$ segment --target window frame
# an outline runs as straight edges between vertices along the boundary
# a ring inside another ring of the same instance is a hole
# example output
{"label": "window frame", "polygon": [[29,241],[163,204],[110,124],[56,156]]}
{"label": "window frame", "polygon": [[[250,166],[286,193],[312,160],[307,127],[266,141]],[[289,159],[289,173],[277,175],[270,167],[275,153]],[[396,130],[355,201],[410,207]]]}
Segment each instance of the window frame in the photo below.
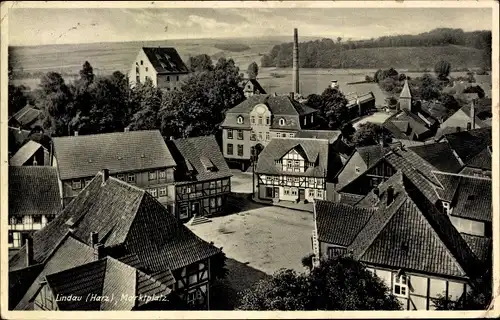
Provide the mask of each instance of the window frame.
{"label": "window frame", "polygon": [[284,126],[286,123],[285,119],[284,118],[280,118],[279,120],[279,124],[280,126]]}
{"label": "window frame", "polygon": [[233,129],[227,129],[227,138],[229,139],[233,139],[234,135],[233,137]]}
{"label": "window frame", "polygon": [[149,171],[148,174],[148,179],[149,181],[158,180],[158,173],[155,169],[154,171]]}
{"label": "window frame", "polygon": [[269,141],[270,139],[270,133],[268,130],[266,133],[266,141]]}
{"label": "window frame", "polygon": [[244,122],[243,116],[238,116],[237,119],[237,124],[243,124]]}
{"label": "window frame", "polygon": [[237,130],[237,140],[244,140],[244,135],[243,130]]}
{"label": "window frame", "polygon": [[234,154],[233,145],[232,143],[228,143],[226,147],[226,150],[228,155],[232,155]]}
{"label": "window frame", "polygon": [[168,195],[167,187],[162,187],[158,189],[158,195],[159,197],[163,197]]}
{"label": "window frame", "polygon": [[148,188],[147,190],[149,194],[156,198],[158,197],[158,192],[157,188]]}
{"label": "window frame", "polygon": [[[237,155],[241,157],[245,156],[244,155],[244,145],[240,144],[238,144],[237,147]],[[240,151],[241,149],[241,153]]]}
{"label": "window frame", "polygon": [[[408,284],[409,282],[409,277],[403,274],[395,274],[393,277],[393,294],[397,297],[409,298],[409,286]],[[399,293],[396,292],[396,288],[399,288]]]}
{"label": "window frame", "polygon": [[167,173],[166,175],[166,170],[160,170],[159,173],[159,179],[166,179]]}
{"label": "window frame", "polygon": [[136,179],[136,177],[135,173],[130,173],[128,174],[127,175],[127,183],[135,183]]}
{"label": "window frame", "polygon": [[81,179],[75,179],[73,180],[72,181],[72,185],[71,183],[72,190],[81,190],[82,188],[82,183]]}

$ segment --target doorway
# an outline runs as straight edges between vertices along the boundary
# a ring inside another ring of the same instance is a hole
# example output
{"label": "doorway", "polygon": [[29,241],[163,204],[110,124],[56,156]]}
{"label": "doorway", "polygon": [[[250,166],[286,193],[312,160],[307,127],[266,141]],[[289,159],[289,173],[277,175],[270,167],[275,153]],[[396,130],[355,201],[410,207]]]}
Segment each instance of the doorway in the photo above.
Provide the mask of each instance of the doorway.
{"label": "doorway", "polygon": [[297,191],[299,191],[298,193],[299,201],[304,201],[305,199],[305,189],[300,189]]}
{"label": "doorway", "polygon": [[197,217],[200,213],[200,204],[197,200],[196,202],[192,202],[191,207],[191,214],[192,216],[197,215]]}

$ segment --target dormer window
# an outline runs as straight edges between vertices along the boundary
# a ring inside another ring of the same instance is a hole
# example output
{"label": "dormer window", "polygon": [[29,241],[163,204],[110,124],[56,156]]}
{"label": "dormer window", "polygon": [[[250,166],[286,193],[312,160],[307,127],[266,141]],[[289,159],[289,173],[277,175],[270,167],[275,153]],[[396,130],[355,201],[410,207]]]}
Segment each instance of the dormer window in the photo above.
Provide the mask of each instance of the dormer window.
{"label": "dormer window", "polygon": [[238,116],[237,119],[237,123],[239,124],[243,124],[243,117],[242,116]]}
{"label": "dormer window", "polygon": [[279,124],[280,126],[284,126],[285,124],[285,119],[281,118],[279,120]]}
{"label": "dormer window", "polygon": [[452,213],[451,212],[450,203],[445,201],[443,201],[442,204],[443,209],[443,213],[448,214]]}

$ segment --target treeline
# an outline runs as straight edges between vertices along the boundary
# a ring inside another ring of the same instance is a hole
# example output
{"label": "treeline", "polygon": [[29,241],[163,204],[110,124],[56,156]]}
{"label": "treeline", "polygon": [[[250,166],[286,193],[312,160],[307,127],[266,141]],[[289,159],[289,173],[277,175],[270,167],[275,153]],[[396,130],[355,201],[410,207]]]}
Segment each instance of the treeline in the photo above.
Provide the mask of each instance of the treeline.
{"label": "treeline", "polygon": [[[349,40],[345,41],[340,37],[335,40],[330,39],[326,39],[304,42],[299,44],[299,66],[307,68],[368,67],[361,60],[359,66],[353,65],[343,66],[338,57],[343,51],[357,49],[389,48],[402,47],[429,47],[453,45],[462,46],[477,49],[483,51],[483,57],[485,61],[485,66],[490,64],[491,58],[491,31],[483,31],[465,32],[461,29],[440,28],[428,32],[415,35],[408,35],[386,36],[375,39],[354,41]],[[293,46],[293,42],[273,46],[269,54],[262,56],[261,63],[263,67],[292,67]]]}
{"label": "treeline", "polygon": [[164,91],[153,86],[150,80],[130,88],[127,77],[118,71],[106,76],[96,76],[90,63],[85,62],[77,80],[67,83],[61,75],[55,72],[48,72],[42,76],[39,87],[31,91],[14,86],[9,86],[9,113],[13,112],[29,100],[34,106],[42,111],[41,115],[44,134],[48,137],[73,135],[77,130],[80,135],[122,131],[127,127],[131,130],[140,130],[159,129],[165,137],[177,138],[213,134],[217,134],[226,111],[244,100],[243,89],[238,85],[241,80],[240,73],[233,60],[219,59],[215,65],[209,63],[199,68],[184,81],[180,91]]}

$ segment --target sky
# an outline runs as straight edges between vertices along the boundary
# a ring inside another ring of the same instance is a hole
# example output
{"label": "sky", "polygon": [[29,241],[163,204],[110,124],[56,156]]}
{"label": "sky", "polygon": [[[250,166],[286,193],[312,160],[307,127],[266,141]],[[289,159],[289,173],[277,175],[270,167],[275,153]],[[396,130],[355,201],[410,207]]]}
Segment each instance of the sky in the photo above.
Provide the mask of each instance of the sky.
{"label": "sky", "polygon": [[492,29],[491,9],[485,8],[325,8],[163,8],[156,9],[144,8],[131,9],[119,8],[98,9],[94,8],[74,8],[52,9],[30,8],[13,8],[8,13],[9,45],[32,45],[103,42],[140,41],[179,39],[256,37],[275,36],[289,36],[295,27],[299,29],[299,36],[308,37],[355,39],[366,39],[398,34],[417,34],[441,27],[460,28],[467,31]]}

